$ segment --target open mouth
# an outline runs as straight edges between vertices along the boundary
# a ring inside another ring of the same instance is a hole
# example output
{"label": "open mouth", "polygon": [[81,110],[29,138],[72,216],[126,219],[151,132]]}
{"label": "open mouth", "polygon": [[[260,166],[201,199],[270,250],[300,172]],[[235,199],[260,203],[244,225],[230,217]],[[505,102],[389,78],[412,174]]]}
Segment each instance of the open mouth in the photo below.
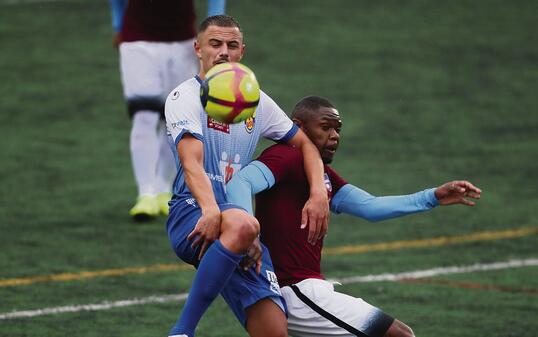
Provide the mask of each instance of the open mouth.
{"label": "open mouth", "polygon": [[334,155],[336,151],[336,148],[326,148],[325,151],[326,152],[332,155]]}
{"label": "open mouth", "polygon": [[338,144],[336,143],[325,147],[325,151],[329,152],[334,154],[336,151],[338,147]]}

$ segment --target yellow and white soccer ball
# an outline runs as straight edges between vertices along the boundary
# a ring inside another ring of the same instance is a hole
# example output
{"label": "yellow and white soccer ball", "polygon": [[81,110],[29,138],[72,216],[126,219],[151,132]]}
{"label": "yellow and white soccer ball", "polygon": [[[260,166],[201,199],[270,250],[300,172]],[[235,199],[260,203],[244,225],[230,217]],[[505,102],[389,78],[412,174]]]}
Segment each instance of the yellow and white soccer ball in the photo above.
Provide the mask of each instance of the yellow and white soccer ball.
{"label": "yellow and white soccer ball", "polygon": [[206,74],[205,80],[201,83],[200,96],[203,107],[209,116],[216,120],[227,124],[238,123],[252,117],[259,102],[260,94],[260,88],[253,71],[244,65],[239,63],[222,63],[211,68]]}

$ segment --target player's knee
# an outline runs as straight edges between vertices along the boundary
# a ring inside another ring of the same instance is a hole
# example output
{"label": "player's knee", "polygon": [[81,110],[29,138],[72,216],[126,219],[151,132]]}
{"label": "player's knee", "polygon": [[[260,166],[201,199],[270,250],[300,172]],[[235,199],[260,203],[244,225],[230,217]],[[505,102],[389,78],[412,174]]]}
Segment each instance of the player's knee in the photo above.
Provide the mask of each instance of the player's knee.
{"label": "player's knee", "polygon": [[260,230],[259,222],[253,217],[246,217],[238,221],[235,225],[235,230],[237,237],[238,242],[247,246],[247,248],[251,245],[254,240],[257,236]]}
{"label": "player's knee", "polygon": [[260,226],[258,222],[254,217],[247,214],[246,212],[238,210],[233,210],[233,212],[229,212],[223,213],[223,217],[221,229],[223,230],[220,241],[229,242],[237,249],[244,250],[248,249],[258,235],[260,230]]}

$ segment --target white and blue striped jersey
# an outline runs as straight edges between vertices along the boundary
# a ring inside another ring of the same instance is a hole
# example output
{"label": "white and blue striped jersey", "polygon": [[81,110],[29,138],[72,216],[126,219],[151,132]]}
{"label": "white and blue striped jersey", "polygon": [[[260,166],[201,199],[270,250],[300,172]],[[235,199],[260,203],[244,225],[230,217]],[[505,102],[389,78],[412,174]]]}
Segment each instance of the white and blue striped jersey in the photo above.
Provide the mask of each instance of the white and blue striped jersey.
{"label": "white and blue striped jersey", "polygon": [[225,124],[214,120],[206,114],[200,100],[200,89],[201,79],[197,76],[184,82],[171,92],[166,101],[165,111],[167,131],[174,145],[173,150],[178,171],[173,187],[174,199],[186,199],[194,203],[193,197],[185,182],[183,169],[178,157],[176,148],[178,143],[184,135],[188,133],[204,143],[204,169],[211,182],[216,201],[220,204],[226,202],[225,185],[235,173],[250,162],[260,137],[282,142],[286,142],[296,134],[298,128],[278,105],[267,95],[263,92],[260,93],[260,101],[253,117],[243,122],[234,124]]}

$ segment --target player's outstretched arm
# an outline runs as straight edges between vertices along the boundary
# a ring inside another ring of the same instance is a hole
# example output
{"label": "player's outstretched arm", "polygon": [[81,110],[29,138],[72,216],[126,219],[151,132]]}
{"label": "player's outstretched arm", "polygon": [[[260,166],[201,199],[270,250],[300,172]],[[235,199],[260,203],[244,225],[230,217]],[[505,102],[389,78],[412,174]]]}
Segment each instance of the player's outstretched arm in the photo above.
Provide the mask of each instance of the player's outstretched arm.
{"label": "player's outstretched arm", "polygon": [[448,205],[461,204],[469,206],[474,206],[475,202],[466,198],[480,199],[481,195],[481,189],[480,189],[469,182],[464,180],[454,181],[448,182],[440,186],[435,189],[435,195],[438,200],[440,205]]}
{"label": "player's outstretched arm", "polygon": [[465,198],[468,197],[476,199],[480,198],[481,190],[470,183],[466,181],[454,181],[443,184],[437,188],[433,188],[406,195],[390,196],[374,196],[363,190],[353,185],[349,184],[342,187],[331,200],[331,210],[336,213],[344,213],[360,217],[369,221],[378,221],[429,210],[439,205],[445,205],[462,204],[471,206],[475,203]]}
{"label": "player's outstretched arm", "polygon": [[344,213],[359,217],[369,221],[374,222],[429,210],[439,205],[438,201],[435,196],[433,188],[407,195],[389,196],[375,196],[351,184],[345,184],[333,197],[330,204],[331,210],[336,213]]}
{"label": "player's outstretched arm", "polygon": [[187,134],[178,142],[177,148],[178,154],[184,171],[185,181],[188,187],[201,209],[202,215],[198,221],[194,229],[188,236],[188,240],[194,239],[192,246],[193,248],[201,245],[199,260],[202,257],[209,245],[218,238],[220,231],[221,213],[215,199],[210,181],[205,172],[203,164],[203,143],[191,135]]}
{"label": "player's outstretched arm", "polygon": [[308,200],[305,204],[302,211],[301,228],[308,226],[309,230],[308,240],[310,244],[314,244],[326,234],[328,229],[329,211],[329,207],[327,190],[325,186],[323,177],[324,169],[319,151],[303,132],[300,130],[287,142],[300,150],[303,154],[305,171],[310,187],[310,195]]}

